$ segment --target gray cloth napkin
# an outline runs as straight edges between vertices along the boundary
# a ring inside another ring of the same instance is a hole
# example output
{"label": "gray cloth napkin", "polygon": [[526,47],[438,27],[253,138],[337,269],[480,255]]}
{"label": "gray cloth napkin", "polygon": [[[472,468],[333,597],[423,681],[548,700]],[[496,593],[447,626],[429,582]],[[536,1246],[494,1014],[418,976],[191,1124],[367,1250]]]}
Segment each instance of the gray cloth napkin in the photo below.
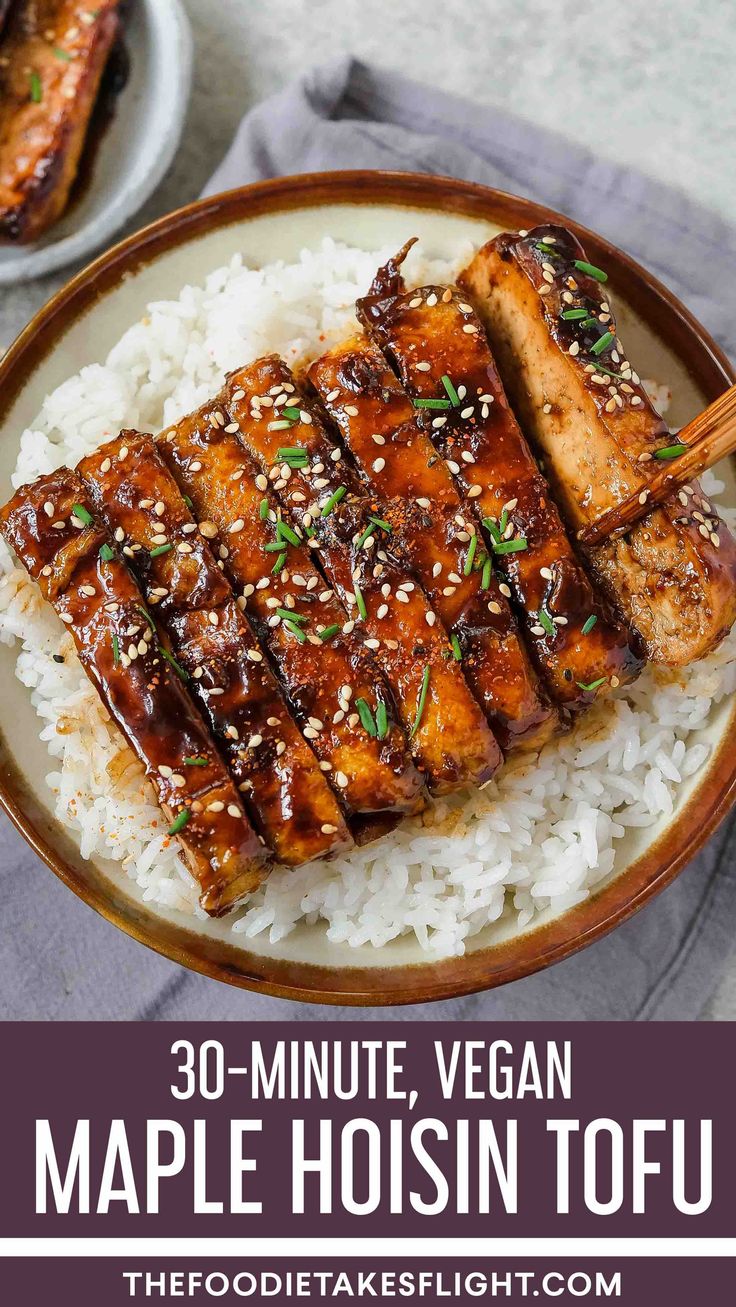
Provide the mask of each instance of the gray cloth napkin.
{"label": "gray cloth napkin", "polygon": [[[699,1015],[730,952],[736,924],[736,872],[730,839],[735,819],[730,819],[678,880],[634,918],[598,944],[550,970],[500,990],[440,1004],[389,1010],[320,1009],[238,991],[188,972],[136,944],[85,907],[42,865],[4,819],[0,834],[0,873],[5,907],[0,935],[0,1014],[9,1019],[312,1019],[316,1017],[411,1020],[448,1018],[616,1020],[693,1019]],[[210,193],[269,176],[325,169],[376,167],[446,174],[482,182],[543,201],[596,229],[638,257],[680,295],[726,349],[736,354],[736,328],[731,307],[736,297],[736,233],[723,222],[673,190],[604,161],[550,133],[496,109],[482,108],[347,59],[317,69],[246,115],[228,155],[209,184]]]}

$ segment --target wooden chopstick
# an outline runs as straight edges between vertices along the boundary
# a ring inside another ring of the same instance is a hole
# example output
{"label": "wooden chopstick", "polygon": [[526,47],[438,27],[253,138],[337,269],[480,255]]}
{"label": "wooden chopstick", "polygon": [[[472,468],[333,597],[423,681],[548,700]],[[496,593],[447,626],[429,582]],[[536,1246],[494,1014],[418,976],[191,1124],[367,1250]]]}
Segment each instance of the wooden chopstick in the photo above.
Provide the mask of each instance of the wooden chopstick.
{"label": "wooden chopstick", "polygon": [[613,539],[625,533],[638,521],[719,460],[736,451],[736,386],[735,384],[672,438],[672,445],[682,444],[688,447],[675,457],[663,463],[660,470],[636,493],[604,513],[597,520],[578,532],[578,540],[584,545],[589,546]]}

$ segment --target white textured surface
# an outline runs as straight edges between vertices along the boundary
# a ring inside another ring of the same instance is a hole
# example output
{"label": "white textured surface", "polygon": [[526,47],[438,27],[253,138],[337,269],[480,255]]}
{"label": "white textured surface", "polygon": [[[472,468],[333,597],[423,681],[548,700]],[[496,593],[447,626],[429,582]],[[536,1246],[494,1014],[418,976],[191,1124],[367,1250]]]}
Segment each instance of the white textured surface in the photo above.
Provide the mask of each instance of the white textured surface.
{"label": "white textured surface", "polygon": [[[416,78],[538,120],[616,160],[674,184],[727,217],[736,217],[736,173],[730,164],[736,119],[734,76],[736,29],[732,0],[647,0],[620,0],[613,11],[579,5],[578,0],[489,0],[472,6],[464,0],[391,0],[268,0],[184,0],[195,29],[195,85],[181,150],[168,176],[136,220],[136,226],[196,196],[227,146],[239,119],[251,103],[273,91],[313,61],[347,53],[398,68]],[[0,303],[0,347],[6,345],[64,278],[59,276],[3,293]],[[736,962],[706,1014],[722,1019],[736,1017]]]}

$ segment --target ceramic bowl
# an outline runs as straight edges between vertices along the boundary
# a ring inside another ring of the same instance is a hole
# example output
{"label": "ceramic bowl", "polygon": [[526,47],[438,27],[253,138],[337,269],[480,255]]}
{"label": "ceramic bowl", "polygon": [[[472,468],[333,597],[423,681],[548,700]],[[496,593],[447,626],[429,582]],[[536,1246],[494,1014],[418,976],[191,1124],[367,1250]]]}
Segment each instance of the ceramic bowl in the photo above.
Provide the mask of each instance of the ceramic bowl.
{"label": "ceramic bowl", "polygon": [[0,245],[0,285],[10,285],[40,277],[88,256],[111,240],[152,194],[170,165],[180,141],[191,88],[192,68],[192,40],[189,22],[181,0],[136,0],[125,26],[125,45],[130,63],[129,77],[117,100],[114,115],[96,149],[88,182],[57,223],[37,242],[30,245]]}
{"label": "ceramic bowl", "polygon": [[[698,850],[729,808],[736,791],[736,708],[724,700],[714,712],[705,735],[713,750],[707,766],[679,789],[674,816],[647,830],[632,830],[618,843],[615,871],[590,900],[560,915],[544,914],[521,934],[512,920],[503,920],[473,938],[464,957],[432,962],[408,937],[377,951],[328,942],[322,927],[301,926],[275,946],[259,936],[236,947],[226,922],[200,924],[144,904],[136,887],[112,866],[82,860],[72,838],[53,815],[52,797],[43,780],[50,765],[28,694],[14,677],[15,651],[0,650],[0,800],[19,829],[52,870],[88,904],[141,942],[187,966],[229,983],[301,1000],[348,1004],[414,1003],[472,992],[519,978],[570,955],[618,925],[669,883]],[[207,199],[169,215],[110,250],[61,290],[27,327],[0,365],[0,498],[6,498],[21,431],[36,415],[46,394],[85,364],[100,361],[151,300],[175,298],[185,282],[199,282],[238,251],[254,266],[279,258],[292,260],[327,234],[370,248],[397,247],[410,235],[418,235],[429,255],[446,256],[460,240],[482,243],[498,230],[566,220],[536,204],[469,183],[415,175],[351,172],[278,179]],[[622,333],[642,375],[668,381],[673,391],[671,423],[681,425],[725,389],[734,375],[722,353],[686,309],[647,272],[606,241],[570,222],[594,262],[607,268]],[[736,501],[736,481],[731,466],[724,468],[729,502]]]}

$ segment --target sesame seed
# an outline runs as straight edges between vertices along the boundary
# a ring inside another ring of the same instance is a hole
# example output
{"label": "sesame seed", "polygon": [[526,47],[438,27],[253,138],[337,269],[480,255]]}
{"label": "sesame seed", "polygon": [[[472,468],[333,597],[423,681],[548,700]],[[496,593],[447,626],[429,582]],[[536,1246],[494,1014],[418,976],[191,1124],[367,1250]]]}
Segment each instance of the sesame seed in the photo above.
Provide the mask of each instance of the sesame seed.
{"label": "sesame seed", "polygon": [[218,813],[223,811],[225,806],[222,801],[217,800],[210,802],[207,806],[207,811]]}
{"label": "sesame seed", "polygon": [[118,457],[120,461],[125,461],[128,455],[129,450],[127,446],[121,446]]}
{"label": "sesame seed", "polygon": [[239,518],[230,526],[229,531],[230,534],[236,534],[240,532],[243,528],[245,524],[243,518]]}
{"label": "sesame seed", "polygon": [[502,611],[501,605],[496,601],[489,601],[487,607],[490,612],[495,615],[499,615]]}
{"label": "sesame seed", "polygon": [[440,429],[446,425],[447,419],[445,416],[440,416],[433,419],[431,424],[434,429]]}
{"label": "sesame seed", "polygon": [[247,650],[247,656],[251,661],[258,662],[262,662],[263,657],[262,653],[257,649],[253,648]]}
{"label": "sesame seed", "polygon": [[474,325],[469,323],[463,324],[463,332],[467,334],[478,334],[478,328]]}
{"label": "sesame seed", "polygon": [[638,501],[641,505],[645,504],[649,494],[649,490],[645,490],[639,494]]}
{"label": "sesame seed", "polygon": [[354,417],[358,417],[358,408],[353,405],[344,405],[344,412],[349,416]]}
{"label": "sesame seed", "polygon": [[579,342],[576,340],[572,342],[569,348],[569,355],[573,357],[577,356],[579,354],[580,348]]}
{"label": "sesame seed", "polygon": [[510,588],[507,584],[503,582],[499,584],[499,591],[507,598],[511,598],[511,592]]}
{"label": "sesame seed", "polygon": [[422,372],[429,372],[431,369],[431,365],[429,362],[423,361],[416,364],[416,370]]}
{"label": "sesame seed", "polygon": [[193,552],[193,548],[189,543],[185,541],[180,541],[177,546],[177,552],[184,554],[189,554]]}
{"label": "sesame seed", "polygon": [[476,497],[482,493],[482,486],[478,484],[472,484],[468,489],[467,493],[469,498]]}
{"label": "sesame seed", "polygon": [[553,578],[553,574],[549,567],[541,567],[539,570],[542,577],[547,580],[551,581]]}
{"label": "sesame seed", "polygon": [[337,833],[337,827],[329,823],[324,823],[321,828],[322,833],[329,835]]}
{"label": "sesame seed", "polygon": [[261,473],[256,476],[255,481],[256,488],[264,492],[268,487],[268,481],[266,476]]}
{"label": "sesame seed", "polygon": [[54,504],[50,501],[46,501],[43,506],[45,514],[50,518],[54,516]]}
{"label": "sesame seed", "polygon": [[341,771],[337,771],[334,778],[337,785],[342,788],[346,788],[348,785],[348,778],[345,773]]}
{"label": "sesame seed", "polygon": [[381,457],[376,459],[373,463],[372,467],[374,472],[379,473],[385,468],[385,459]]}

